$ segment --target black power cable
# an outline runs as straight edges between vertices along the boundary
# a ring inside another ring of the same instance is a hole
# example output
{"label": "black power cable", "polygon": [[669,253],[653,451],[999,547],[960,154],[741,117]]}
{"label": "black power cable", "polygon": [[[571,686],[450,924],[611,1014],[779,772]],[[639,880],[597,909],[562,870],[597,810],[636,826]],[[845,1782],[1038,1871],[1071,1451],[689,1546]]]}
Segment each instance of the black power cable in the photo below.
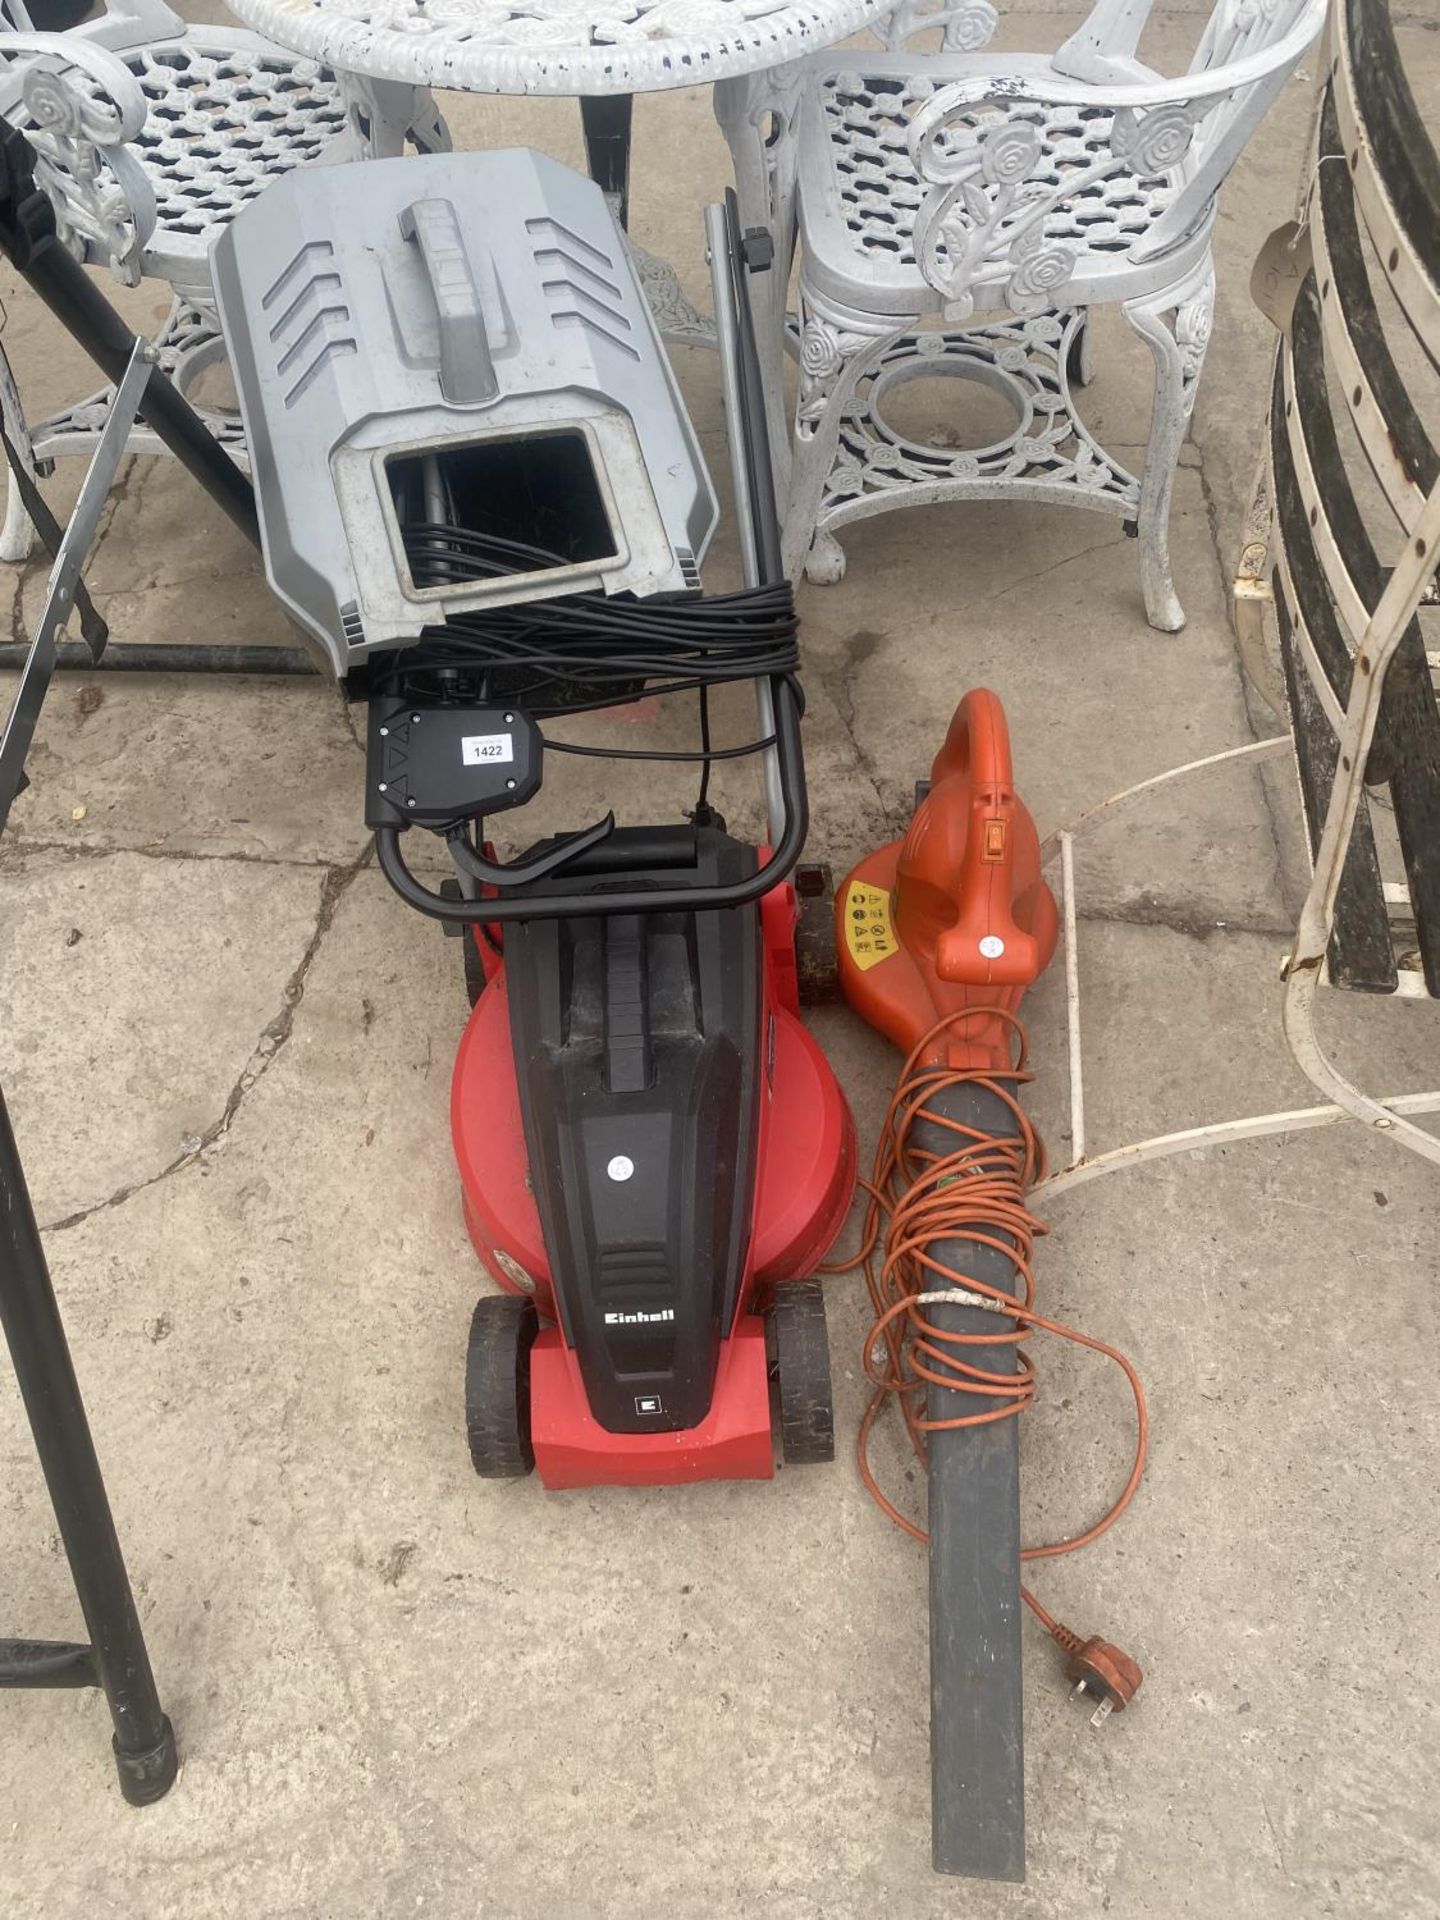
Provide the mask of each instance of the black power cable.
{"label": "black power cable", "polygon": [[[643,600],[594,592],[450,615],[443,628],[428,629],[410,659],[401,654],[394,667],[410,684],[411,676],[444,666],[485,676],[487,697],[516,700],[539,718],[634,697],[644,688],[656,694],[777,674],[793,674],[798,669],[798,623],[788,582],[709,597],[662,595]],[[498,579],[568,564],[563,555],[477,531],[438,523],[410,523],[404,532],[412,580],[420,590]]]}
{"label": "black power cable", "polygon": [[[727,748],[716,749],[706,743],[700,750],[658,750],[600,747],[561,742],[550,736],[542,736],[547,751],[572,754],[577,756],[645,761],[704,763],[706,771],[712,761],[738,759],[767,749],[775,745],[775,736],[771,734],[763,738]],[[696,808],[706,805],[706,790],[703,786]]]}
{"label": "black power cable", "polygon": [[[702,772],[695,817],[707,817],[711,765],[716,760],[740,758],[774,746],[774,735],[721,750],[712,745],[709,689],[715,685],[767,676],[793,677],[798,667],[798,622],[789,583],[782,582],[711,597],[661,595],[645,600],[592,592],[450,615],[444,627],[427,629],[418,646],[397,657],[391,669],[395,691],[417,692],[427,679],[475,676],[485,699],[512,700],[538,719],[593,711],[628,703],[646,692],[653,696],[698,691],[701,747],[697,752],[579,745],[545,738],[551,751],[603,759],[700,763]],[[535,573],[569,564],[565,555],[527,543],[442,522],[412,520],[403,529],[412,582],[422,591]]]}

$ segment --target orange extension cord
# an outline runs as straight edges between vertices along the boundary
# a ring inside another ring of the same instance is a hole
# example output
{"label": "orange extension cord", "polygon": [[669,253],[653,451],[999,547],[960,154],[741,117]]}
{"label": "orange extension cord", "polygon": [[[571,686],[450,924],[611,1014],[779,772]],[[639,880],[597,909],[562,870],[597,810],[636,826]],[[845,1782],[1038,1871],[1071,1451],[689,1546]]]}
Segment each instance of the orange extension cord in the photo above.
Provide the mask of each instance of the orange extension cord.
{"label": "orange extension cord", "polygon": [[[1013,1342],[1018,1350],[1037,1328],[1103,1354],[1122,1368],[1134,1397],[1137,1425],[1133,1464],[1119,1496],[1096,1522],[1072,1538],[1021,1550],[1025,1562],[1068,1554],[1097,1540],[1124,1514],[1139,1487],[1148,1448],[1148,1417],[1143,1388],[1132,1362],[1113,1346],[1037,1313],[1031,1259],[1035,1237],[1047,1230],[1025,1205],[1029,1189],[1045,1175],[1045,1151],[1033,1124],[1018,1103],[1013,1089],[1030,1081],[1028,1036],[1022,1023],[1003,1008],[964,1008],[939,1021],[915,1046],[901,1073],[878,1141],[872,1179],[856,1182],[869,1195],[861,1247],[853,1259],[825,1269],[837,1273],[863,1268],[876,1317],[865,1341],[864,1370],[875,1388],[860,1425],[857,1452],[861,1478],[873,1498],[897,1525],[923,1544],[928,1533],[898,1510],[874,1479],[868,1444],[877,1416],[892,1396],[898,1400],[916,1457],[924,1465],[926,1432],[975,1426],[1016,1417],[1035,1399],[1036,1375],[1028,1354],[1017,1351],[1018,1371],[1004,1374],[986,1370],[967,1357],[967,1349]],[[968,1020],[1003,1021],[1015,1039],[1017,1059],[1002,1081],[988,1071],[919,1065],[939,1040]],[[1017,1136],[998,1138],[940,1117],[928,1105],[935,1093],[964,1084],[984,1086],[1016,1116]],[[957,1288],[1000,1302],[1012,1328],[969,1335],[942,1329],[927,1317],[921,1295]],[[938,1239],[960,1239],[1001,1251],[1014,1264],[1017,1296],[954,1272],[933,1260],[927,1248]],[[943,1421],[925,1418],[925,1390],[931,1382],[991,1400],[987,1409]],[[1021,1596],[1039,1621],[1072,1659],[1100,1642],[1086,1642],[1053,1617],[1025,1585]],[[919,1118],[956,1134],[956,1151],[939,1158],[910,1144],[910,1130]]]}

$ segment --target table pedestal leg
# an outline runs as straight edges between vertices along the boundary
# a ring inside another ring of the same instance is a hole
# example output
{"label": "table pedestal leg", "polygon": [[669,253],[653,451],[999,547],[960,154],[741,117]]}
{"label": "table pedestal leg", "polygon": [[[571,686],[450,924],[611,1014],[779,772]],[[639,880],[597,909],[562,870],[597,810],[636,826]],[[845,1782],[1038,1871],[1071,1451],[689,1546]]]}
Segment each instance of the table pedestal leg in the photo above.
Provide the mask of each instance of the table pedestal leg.
{"label": "table pedestal leg", "polygon": [[588,168],[592,178],[617,208],[617,216],[622,229],[628,228],[629,192],[633,98],[629,95],[581,96],[580,105]]}
{"label": "table pedestal leg", "polygon": [[427,87],[340,71],[337,78],[359,157],[378,159],[401,157],[410,146],[420,153],[449,152],[453,146],[450,133]]}

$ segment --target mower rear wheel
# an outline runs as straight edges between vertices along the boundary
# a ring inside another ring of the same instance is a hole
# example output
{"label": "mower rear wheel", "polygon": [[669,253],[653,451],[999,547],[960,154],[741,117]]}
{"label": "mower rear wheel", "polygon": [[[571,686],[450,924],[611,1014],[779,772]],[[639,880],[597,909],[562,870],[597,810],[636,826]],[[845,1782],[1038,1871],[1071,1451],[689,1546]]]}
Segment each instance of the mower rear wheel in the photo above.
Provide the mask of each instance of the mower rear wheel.
{"label": "mower rear wheel", "polygon": [[486,1478],[524,1477],[535,1465],[530,1418],[530,1357],[539,1324],[534,1301],[509,1294],[480,1298],[472,1319],[466,1360],[465,1405],[467,1435],[472,1463],[477,1474]]}
{"label": "mower rear wheel", "polygon": [[783,1457],[787,1465],[820,1464],[834,1459],[834,1422],[829,1355],[823,1292],[821,1282],[806,1278],[777,1285],[771,1313],[771,1366],[778,1397],[778,1421]]}

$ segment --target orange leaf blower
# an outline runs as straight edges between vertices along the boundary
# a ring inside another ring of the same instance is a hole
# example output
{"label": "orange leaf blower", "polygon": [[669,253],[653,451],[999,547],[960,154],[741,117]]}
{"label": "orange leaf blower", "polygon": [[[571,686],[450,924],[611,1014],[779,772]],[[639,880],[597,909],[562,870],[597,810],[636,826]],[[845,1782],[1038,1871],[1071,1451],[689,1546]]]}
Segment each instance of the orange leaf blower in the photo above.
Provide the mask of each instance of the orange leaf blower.
{"label": "orange leaf blower", "polygon": [[906,835],[862,859],[837,897],[840,969],[845,995],[855,1010],[908,1054],[938,1023],[969,1009],[978,1016],[948,1024],[935,1039],[935,1055],[954,1068],[1011,1068],[1014,1017],[1026,988],[1045,970],[1056,946],[1059,919],[1054,899],[1041,875],[1037,828],[1014,788],[1007,721],[998,696],[976,688],[960,702]]}
{"label": "orange leaf blower", "polygon": [[[1126,1707],[1141,1682],[1140,1668],[1108,1641],[1083,1639],[1050,1615],[1020,1579],[1021,1563],[1085,1544],[1119,1517],[1138,1486],[1145,1450],[1145,1404],[1133,1367],[1113,1349],[1037,1313],[1030,1255],[1041,1224],[1028,1212],[1027,1192],[1043,1175],[1043,1149],[1018,1097],[1030,1077],[1018,1011],[1024,993],[1050,962],[1058,936],[1057,906],[1042,876],[1036,825],[1015,791],[1005,713],[994,693],[976,689],[961,700],[907,833],[860,862],[836,897],[840,976],[849,1003],[907,1054],[877,1149],[861,1256],[875,1314],[863,1361],[874,1390],[860,1430],[859,1463],[867,1487],[892,1520],[930,1546],[932,1857],[936,1871],[990,1879],[1024,1879],[1024,1809],[1020,1621],[1027,1604],[1068,1656],[1070,1678],[1096,1701],[1098,1719]],[[1034,1375],[1023,1344],[1041,1328],[1105,1353],[1125,1370],[1138,1409],[1135,1463],[1123,1492],[1098,1523],[1055,1546],[1021,1549],[1017,1418],[1034,1396]],[[898,1401],[915,1454],[926,1466],[928,1532],[886,1497],[869,1466],[869,1440],[878,1412]]]}

